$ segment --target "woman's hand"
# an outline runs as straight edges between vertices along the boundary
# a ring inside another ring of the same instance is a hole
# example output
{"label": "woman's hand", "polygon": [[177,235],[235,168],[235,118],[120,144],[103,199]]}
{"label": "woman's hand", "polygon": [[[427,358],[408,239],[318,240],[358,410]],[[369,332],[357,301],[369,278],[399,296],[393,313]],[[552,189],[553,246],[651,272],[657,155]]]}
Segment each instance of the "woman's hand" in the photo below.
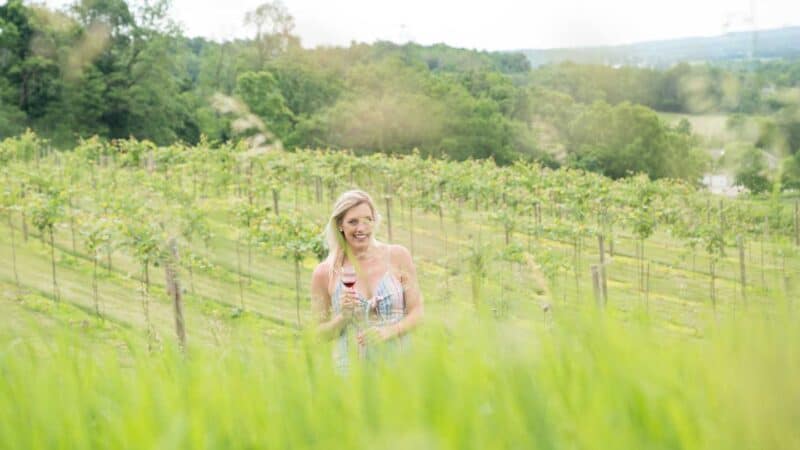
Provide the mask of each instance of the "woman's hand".
{"label": "woman's hand", "polygon": [[380,327],[371,327],[359,333],[357,337],[359,345],[379,344],[387,341],[395,337],[396,337],[396,324]]}
{"label": "woman's hand", "polygon": [[355,289],[345,289],[341,301],[341,313],[344,318],[349,321],[354,317],[356,308],[358,304],[359,300],[357,295]]}

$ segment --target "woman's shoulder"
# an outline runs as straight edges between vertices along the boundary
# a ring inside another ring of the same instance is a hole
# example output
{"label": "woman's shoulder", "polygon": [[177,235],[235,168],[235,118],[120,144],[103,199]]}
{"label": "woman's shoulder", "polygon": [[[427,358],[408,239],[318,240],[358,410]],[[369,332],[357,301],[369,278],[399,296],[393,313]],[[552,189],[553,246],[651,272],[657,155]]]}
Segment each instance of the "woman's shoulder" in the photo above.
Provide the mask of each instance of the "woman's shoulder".
{"label": "woman's shoulder", "polygon": [[331,272],[331,262],[327,259],[325,259],[316,266],[312,274],[312,284],[318,284],[322,286],[327,286],[328,282]]}
{"label": "woman's shoulder", "polygon": [[395,265],[401,266],[405,266],[412,263],[412,258],[410,253],[406,247],[402,245],[398,244],[390,244],[386,244],[389,257],[390,261]]}

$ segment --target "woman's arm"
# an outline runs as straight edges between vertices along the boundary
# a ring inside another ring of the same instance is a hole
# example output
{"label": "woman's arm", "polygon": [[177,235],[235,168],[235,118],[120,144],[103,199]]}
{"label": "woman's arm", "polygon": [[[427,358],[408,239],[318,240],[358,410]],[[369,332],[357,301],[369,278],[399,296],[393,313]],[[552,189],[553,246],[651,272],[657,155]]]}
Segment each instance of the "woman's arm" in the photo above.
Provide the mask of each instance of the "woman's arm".
{"label": "woman's arm", "polygon": [[329,270],[327,262],[323,262],[318,265],[312,274],[311,287],[311,294],[312,312],[315,320],[317,333],[322,339],[329,340],[335,338],[347,324],[349,320],[346,316],[341,313],[331,316],[331,300],[328,289],[329,281]]}
{"label": "woman's arm", "polygon": [[405,247],[398,245],[394,245],[390,247],[397,265],[401,271],[401,281],[404,291],[404,297],[406,308],[406,316],[393,327],[392,333],[392,337],[400,336],[410,331],[418,325],[423,318],[424,312],[424,304],[420,288],[418,283],[416,271],[411,254]]}

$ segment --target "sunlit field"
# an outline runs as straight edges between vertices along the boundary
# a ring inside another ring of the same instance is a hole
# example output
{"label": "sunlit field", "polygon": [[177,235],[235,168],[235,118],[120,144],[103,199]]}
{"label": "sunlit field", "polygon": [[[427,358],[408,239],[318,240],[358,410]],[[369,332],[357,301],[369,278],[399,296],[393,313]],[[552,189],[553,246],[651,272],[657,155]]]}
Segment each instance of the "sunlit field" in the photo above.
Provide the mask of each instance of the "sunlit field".
{"label": "sunlit field", "polygon": [[[0,448],[392,448],[655,448],[784,449],[800,447],[800,332],[798,328],[798,212],[793,201],[718,200],[679,182],[649,181],[643,176],[616,181],[576,170],[549,170],[532,163],[500,168],[491,163],[431,161],[413,155],[356,157],[343,152],[251,150],[238,146],[157,147],[147,142],[90,140],[67,152],[55,152],[32,134],[2,142],[4,183],[0,251]],[[318,257],[319,234],[335,197],[353,186],[372,192],[383,218],[378,238],[406,245],[414,254],[426,307],[426,320],[403,351],[356,363],[347,374],[333,369],[329,345],[313,337],[307,285]],[[175,284],[179,287],[185,343],[176,335]]]}
{"label": "sunlit field", "polygon": [[394,448],[658,448],[786,449],[800,446],[798,397],[800,369],[796,310],[780,306],[771,316],[760,308],[732,320],[702,322],[709,332],[703,339],[664,334],[644,317],[626,321],[587,308],[570,318],[556,317],[551,324],[430,313],[427,325],[414,336],[412,348],[392,358],[353,367],[346,376],[334,371],[327,348],[302,334],[275,350],[259,328],[217,344],[202,343],[197,336],[184,354],[169,342],[157,352],[147,352],[141,339],[90,317],[84,325],[67,319],[81,314],[49,305],[33,315],[30,302],[24,305],[4,300],[4,317],[16,317],[13,336],[4,330],[0,363],[4,381],[0,387],[0,444],[4,448],[342,448],[379,445]]}
{"label": "sunlit field", "polygon": [[[388,2],[275,0],[219,2],[183,0],[5,0],[0,9],[0,450],[307,449],[800,450],[800,22],[800,1],[703,2]],[[330,249],[332,301],[343,314],[324,317],[324,268]],[[364,197],[354,189],[371,194],[373,210],[358,202],[327,226],[338,200]]]}
{"label": "sunlit field", "polygon": [[659,116],[668,123],[675,125],[682,119],[688,120],[692,127],[692,131],[701,136],[714,139],[724,143],[733,140],[736,136],[727,128],[727,121],[730,115],[728,114],[695,114],[665,113],[661,112]]}

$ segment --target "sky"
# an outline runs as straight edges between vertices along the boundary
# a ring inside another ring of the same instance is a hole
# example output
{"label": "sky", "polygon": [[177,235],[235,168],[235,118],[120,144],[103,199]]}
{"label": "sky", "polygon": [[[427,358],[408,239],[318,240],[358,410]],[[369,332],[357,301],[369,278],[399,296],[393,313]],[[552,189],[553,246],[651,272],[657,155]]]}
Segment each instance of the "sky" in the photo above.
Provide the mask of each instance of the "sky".
{"label": "sky", "polygon": [[[503,0],[481,1],[467,0],[282,0],[295,20],[295,34],[300,36],[302,45],[308,48],[323,45],[348,46],[351,41],[371,43],[377,40],[385,40],[401,43],[411,41],[426,45],[441,43],[456,47],[484,50],[503,50],[613,45],[644,41],[700,36],[712,36],[731,31],[774,28],[800,25],[800,0],[551,0],[547,1]],[[246,12],[262,4],[266,0],[172,0],[171,16],[182,25],[187,36],[202,36],[217,40],[254,36],[255,32],[242,24]],[[47,4],[58,7],[72,2],[65,0],[46,0]]]}

